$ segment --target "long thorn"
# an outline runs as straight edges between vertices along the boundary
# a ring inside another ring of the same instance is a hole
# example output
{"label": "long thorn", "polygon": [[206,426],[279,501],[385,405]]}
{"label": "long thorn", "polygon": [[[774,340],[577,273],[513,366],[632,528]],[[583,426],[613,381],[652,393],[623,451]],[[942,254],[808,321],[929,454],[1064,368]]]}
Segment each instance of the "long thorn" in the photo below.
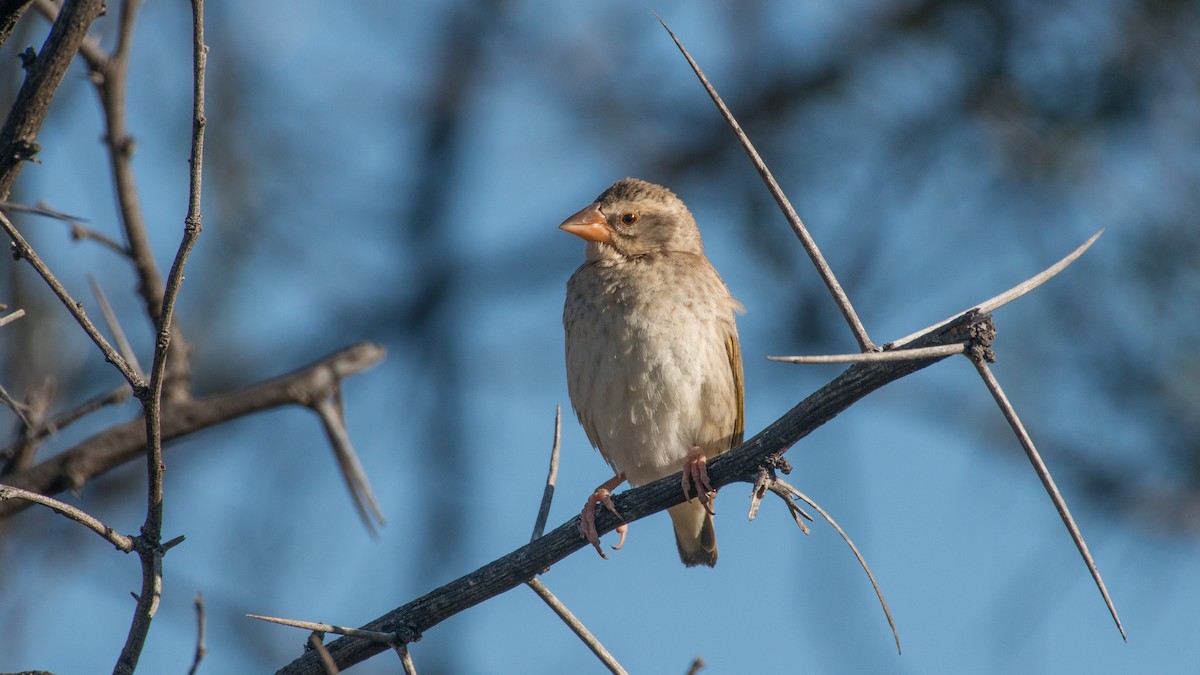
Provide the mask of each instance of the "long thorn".
{"label": "long thorn", "polygon": [[877,350],[843,289],[807,229],[740,125],[690,54],[684,47],[678,38],[665,23],[662,18],[656,15],[659,20],[691,67],[735,135],[805,249],[852,331],[861,350],[865,352]]}
{"label": "long thorn", "polygon": [[1128,639],[1118,614],[1087,545],[1050,473],[1018,416],[989,367],[982,360],[971,359],[1017,437],[1081,555],[1123,639],[1127,642]]}

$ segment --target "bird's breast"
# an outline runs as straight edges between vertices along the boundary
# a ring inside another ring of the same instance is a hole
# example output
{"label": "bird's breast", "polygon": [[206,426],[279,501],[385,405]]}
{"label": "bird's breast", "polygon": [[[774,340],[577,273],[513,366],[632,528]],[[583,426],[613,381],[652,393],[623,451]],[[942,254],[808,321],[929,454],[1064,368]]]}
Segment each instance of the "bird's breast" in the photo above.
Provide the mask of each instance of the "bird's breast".
{"label": "bird's breast", "polygon": [[704,261],[704,266],[637,264],[607,266],[585,265],[570,279],[564,313],[568,382],[572,403],[591,441],[616,471],[623,471],[632,484],[641,484],[675,472],[692,445],[708,446],[731,434],[735,413],[730,406],[712,405],[712,397],[732,400],[734,384],[725,342],[733,328],[733,302],[716,272]]}

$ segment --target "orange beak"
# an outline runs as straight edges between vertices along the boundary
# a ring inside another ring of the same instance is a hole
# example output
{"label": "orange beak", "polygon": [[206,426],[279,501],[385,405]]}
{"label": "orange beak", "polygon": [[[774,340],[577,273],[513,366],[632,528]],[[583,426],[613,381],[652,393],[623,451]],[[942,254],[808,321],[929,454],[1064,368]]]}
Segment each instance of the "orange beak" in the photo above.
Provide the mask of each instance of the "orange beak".
{"label": "orange beak", "polygon": [[574,214],[567,219],[558,227],[562,230],[575,235],[585,240],[612,244],[612,238],[613,230],[601,212],[598,204],[593,203]]}

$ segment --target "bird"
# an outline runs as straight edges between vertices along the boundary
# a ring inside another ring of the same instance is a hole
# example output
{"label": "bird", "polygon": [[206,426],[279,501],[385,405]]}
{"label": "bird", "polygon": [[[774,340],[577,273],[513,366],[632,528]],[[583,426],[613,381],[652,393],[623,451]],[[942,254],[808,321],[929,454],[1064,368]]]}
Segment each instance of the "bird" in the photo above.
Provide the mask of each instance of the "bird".
{"label": "bird", "polygon": [[[613,182],[596,200],[565,220],[559,228],[586,240],[585,260],[568,281],[563,315],[568,389],[573,409],[589,440],[616,473],[590,496],[583,509],[580,530],[604,559],[595,525],[596,510],[602,506],[620,518],[610,496],[624,480],[634,487],[682,471],[681,485],[686,501],[669,509],[680,559],[685,566],[715,566],[718,557],[711,502],[716,497],[707,475],[706,462],[741,443],[744,431],[744,378],[735,315],[744,311],[706,256],[696,220],[680,198],[665,187],[632,177]],[[627,527],[623,523],[617,530],[621,537],[614,550],[623,546]]]}

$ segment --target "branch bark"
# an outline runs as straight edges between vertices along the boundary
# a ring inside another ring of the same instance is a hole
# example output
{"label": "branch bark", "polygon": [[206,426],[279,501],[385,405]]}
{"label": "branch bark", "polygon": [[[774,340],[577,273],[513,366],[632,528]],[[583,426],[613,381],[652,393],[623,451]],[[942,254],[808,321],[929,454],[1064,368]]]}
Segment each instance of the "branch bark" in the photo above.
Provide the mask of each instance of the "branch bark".
{"label": "branch bark", "polygon": [[92,23],[106,9],[104,0],[79,0],[65,5],[32,65],[0,134],[0,200],[7,199],[24,163],[38,153],[37,136],[55,95],[74,57],[83,42]]}
{"label": "branch bark", "polygon": [[[385,354],[383,347],[372,343],[360,343],[291,373],[228,393],[176,402],[164,402],[162,418],[162,438],[164,443],[228,421],[266,410],[291,405],[308,407],[315,398],[333,396],[341,379],[361,372],[377,364]],[[6,477],[5,484],[49,495],[80,488],[90,480],[132,460],[144,457],[146,445],[145,424],[140,418],[112,427],[25,471]],[[0,521],[30,506],[26,501],[0,501]]]}

